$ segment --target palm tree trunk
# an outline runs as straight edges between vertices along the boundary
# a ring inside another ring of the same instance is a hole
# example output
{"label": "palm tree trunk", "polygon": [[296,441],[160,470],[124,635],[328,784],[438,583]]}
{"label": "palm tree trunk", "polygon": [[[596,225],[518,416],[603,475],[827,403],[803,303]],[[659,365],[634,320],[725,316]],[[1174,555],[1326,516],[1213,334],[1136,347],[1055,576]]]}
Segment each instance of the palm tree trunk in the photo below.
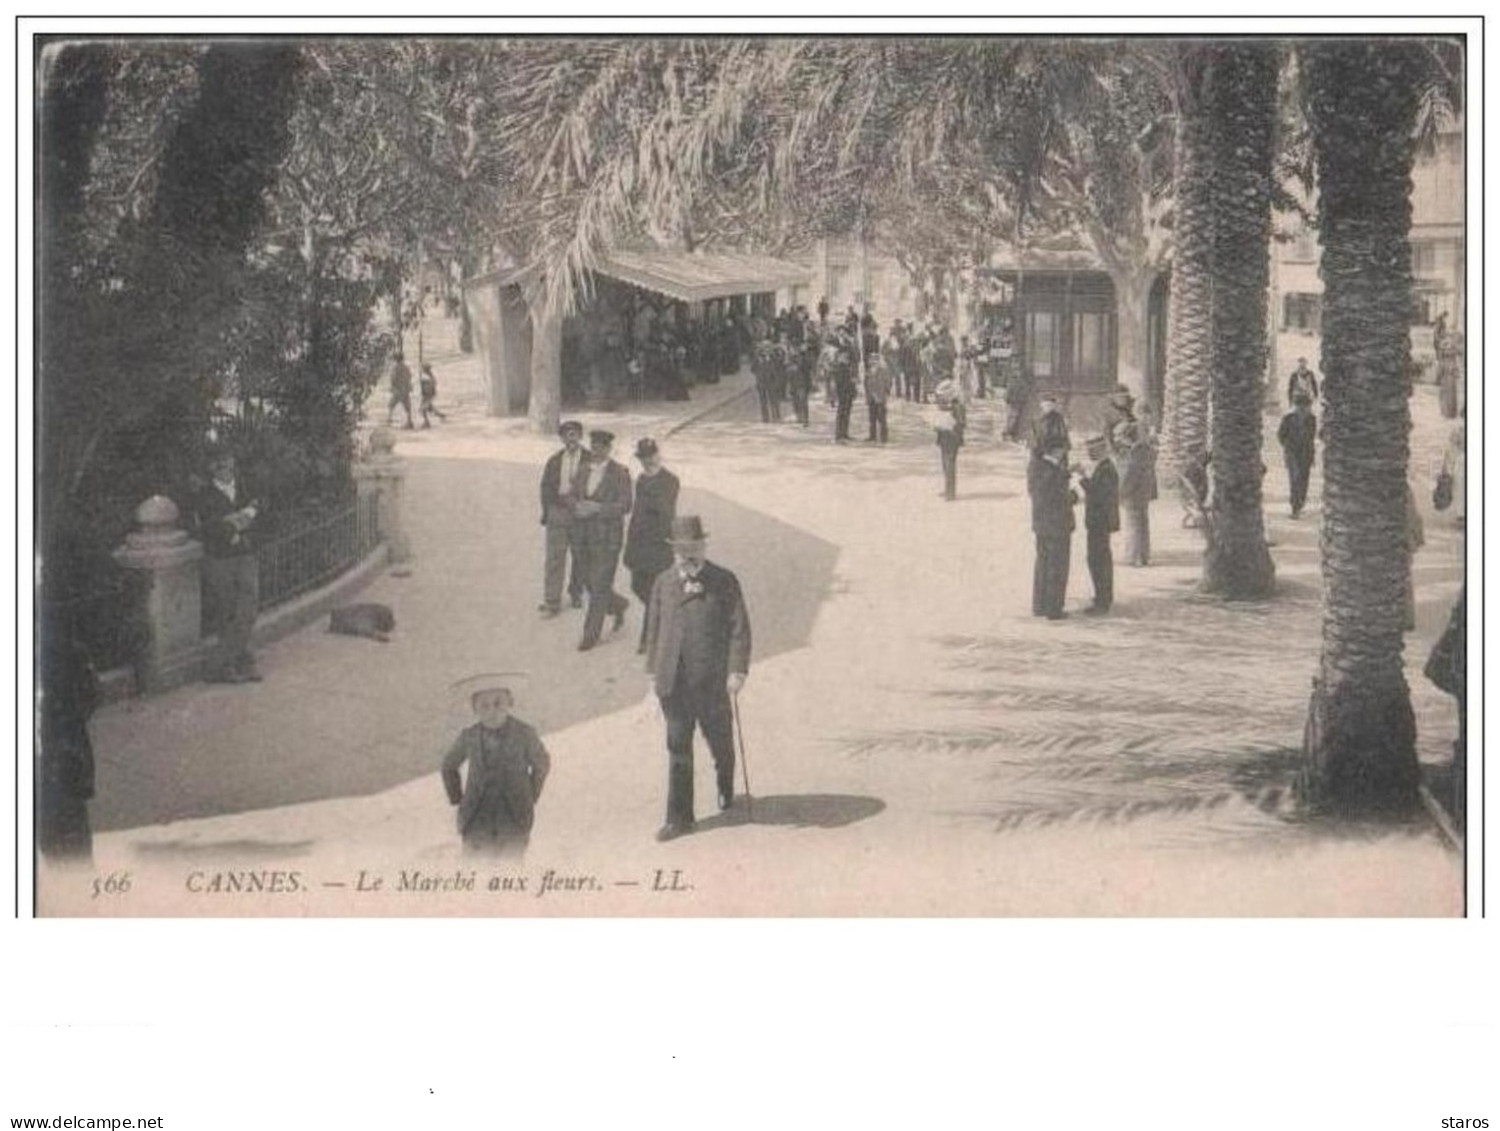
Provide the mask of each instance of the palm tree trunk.
{"label": "palm tree trunk", "polygon": [[1306,729],[1307,765],[1299,785],[1303,799],[1317,809],[1352,814],[1405,812],[1416,802],[1415,724],[1402,663],[1404,598],[1410,567],[1406,529],[1409,413],[1410,190],[1421,73],[1420,47],[1406,40],[1322,41],[1307,47],[1308,114],[1318,168],[1321,269],[1325,287],[1322,358],[1324,376],[1323,647]]}
{"label": "palm tree trunk", "polygon": [[[1190,74],[1179,95],[1176,153],[1174,246],[1167,334],[1167,361],[1162,422],[1166,474],[1172,482],[1188,464],[1208,449],[1208,409],[1211,383],[1213,283],[1212,274],[1212,129],[1197,89],[1198,74]],[[1180,45],[1184,70],[1194,71],[1198,62],[1190,56],[1197,45]]]}
{"label": "palm tree trunk", "polygon": [[543,434],[555,434],[561,419],[561,368],[562,316],[547,299],[544,288],[534,301],[528,297],[533,329],[531,344],[531,375],[528,413],[532,429]]}
{"label": "palm tree trunk", "polygon": [[1214,48],[1207,83],[1208,118],[1212,121],[1213,173],[1209,179],[1214,227],[1211,324],[1212,362],[1211,422],[1214,488],[1203,588],[1233,600],[1269,597],[1274,588],[1274,567],[1266,541],[1262,501],[1262,386],[1267,348],[1266,297],[1268,283],[1275,109],[1280,52],[1276,45],[1264,40],[1238,42]]}

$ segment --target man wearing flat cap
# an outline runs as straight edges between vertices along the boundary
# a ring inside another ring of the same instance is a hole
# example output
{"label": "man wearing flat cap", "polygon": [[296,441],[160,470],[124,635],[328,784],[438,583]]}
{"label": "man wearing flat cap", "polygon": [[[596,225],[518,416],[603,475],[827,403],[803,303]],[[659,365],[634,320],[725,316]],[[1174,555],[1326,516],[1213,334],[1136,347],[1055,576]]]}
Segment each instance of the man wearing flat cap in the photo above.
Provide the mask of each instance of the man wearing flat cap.
{"label": "man wearing flat cap", "polygon": [[615,435],[603,429],[590,432],[590,454],[581,497],[574,507],[578,543],[588,597],[588,607],[579,651],[589,651],[598,644],[606,615],[613,617],[613,630],[618,631],[622,626],[629,602],[614,591],[613,584],[624,542],[624,517],[632,508],[632,486],[629,471],[610,457]]}
{"label": "man wearing flat cap", "polygon": [[676,517],[670,540],[676,564],[658,577],[647,612],[647,669],[666,720],[669,772],[666,821],[656,838],[669,841],[694,829],[693,738],[695,729],[702,728],[715,764],[718,806],[726,811],[734,801],[733,695],[738,693],[747,676],[751,649],[750,623],[739,581],[732,572],[705,559],[707,535],[699,516]]}
{"label": "man wearing flat cap", "polygon": [[545,528],[544,599],[538,610],[545,616],[552,617],[560,613],[564,576],[570,554],[572,558],[572,571],[568,587],[573,606],[580,607],[583,587],[583,570],[576,536],[574,508],[581,497],[588,470],[588,454],[582,448],[583,427],[578,421],[565,421],[558,430],[564,446],[546,461],[541,481],[541,521]]}

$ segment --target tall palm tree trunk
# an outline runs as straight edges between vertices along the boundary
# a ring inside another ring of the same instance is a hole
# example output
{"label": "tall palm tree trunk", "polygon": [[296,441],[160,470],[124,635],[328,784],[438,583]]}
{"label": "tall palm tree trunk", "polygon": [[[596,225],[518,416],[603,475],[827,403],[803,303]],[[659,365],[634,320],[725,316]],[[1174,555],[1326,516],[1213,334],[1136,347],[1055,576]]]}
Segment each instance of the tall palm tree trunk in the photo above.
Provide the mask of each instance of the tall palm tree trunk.
{"label": "tall palm tree trunk", "polygon": [[1325,292],[1322,349],[1324,380],[1323,643],[1306,732],[1307,764],[1300,785],[1303,799],[1319,809],[1355,815],[1406,811],[1416,800],[1415,723],[1402,665],[1404,597],[1410,566],[1406,538],[1409,444],[1408,325],[1412,288],[1409,242],[1411,176],[1422,67],[1418,45],[1400,40],[1322,41],[1307,47],[1308,112],[1318,169],[1318,208]]}
{"label": "tall palm tree trunk", "polygon": [[1201,79],[1196,45],[1178,46],[1183,77],[1179,85],[1176,154],[1174,244],[1167,335],[1167,357],[1162,424],[1165,439],[1166,473],[1172,479],[1208,449],[1208,410],[1211,384],[1213,280],[1212,275],[1212,127],[1198,89]]}
{"label": "tall palm tree trunk", "polygon": [[1207,116],[1212,123],[1213,174],[1209,179],[1213,221],[1211,330],[1212,362],[1211,424],[1214,488],[1203,588],[1234,600],[1268,597],[1274,588],[1274,567],[1266,541],[1262,501],[1262,389],[1267,348],[1266,292],[1268,287],[1274,128],[1280,50],[1269,41],[1243,41],[1214,48],[1207,81]]}

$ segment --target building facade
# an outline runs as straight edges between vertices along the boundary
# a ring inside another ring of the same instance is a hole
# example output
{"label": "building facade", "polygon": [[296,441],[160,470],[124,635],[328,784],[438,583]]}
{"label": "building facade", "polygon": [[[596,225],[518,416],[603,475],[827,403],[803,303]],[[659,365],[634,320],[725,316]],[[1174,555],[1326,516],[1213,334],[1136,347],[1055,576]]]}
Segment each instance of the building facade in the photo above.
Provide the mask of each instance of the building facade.
{"label": "building facade", "polygon": [[[1465,172],[1464,133],[1459,125],[1440,134],[1431,148],[1419,151],[1412,177],[1412,219],[1410,237],[1414,300],[1410,319],[1413,361],[1420,380],[1435,380],[1434,325],[1444,316],[1449,330],[1463,334],[1466,320],[1465,245]],[[1273,242],[1270,310],[1274,332],[1269,396],[1273,399],[1301,358],[1317,369],[1321,346],[1323,286],[1319,271],[1318,231],[1295,213],[1277,217],[1277,239]]]}

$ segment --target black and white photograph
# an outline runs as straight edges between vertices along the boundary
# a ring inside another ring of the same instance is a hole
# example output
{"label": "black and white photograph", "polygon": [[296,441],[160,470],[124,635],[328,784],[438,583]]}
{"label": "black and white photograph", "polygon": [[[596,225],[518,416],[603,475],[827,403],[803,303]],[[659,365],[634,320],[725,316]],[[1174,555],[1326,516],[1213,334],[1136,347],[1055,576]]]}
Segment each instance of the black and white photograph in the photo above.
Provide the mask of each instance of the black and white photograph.
{"label": "black and white photograph", "polygon": [[1483,16],[790,14],[557,14],[18,16],[15,921],[5,928],[0,1122],[50,1128],[609,1127],[710,1119],[716,1127],[1475,1129],[1496,1121],[1494,971],[1486,901],[1482,562],[1483,382]]}
{"label": "black and white photograph", "polygon": [[1300,36],[1280,35],[685,35],[39,36],[36,40],[36,912],[43,916],[1462,916],[1465,912],[1468,388],[1465,35]]}

